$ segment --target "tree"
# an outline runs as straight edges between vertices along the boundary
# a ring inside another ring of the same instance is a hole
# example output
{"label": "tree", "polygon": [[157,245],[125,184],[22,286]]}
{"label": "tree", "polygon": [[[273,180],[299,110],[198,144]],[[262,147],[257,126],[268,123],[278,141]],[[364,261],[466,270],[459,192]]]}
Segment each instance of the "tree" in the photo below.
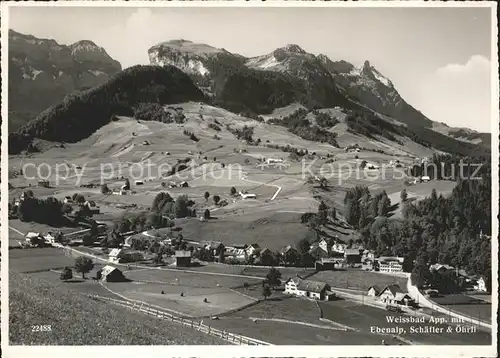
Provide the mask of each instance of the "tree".
{"label": "tree", "polygon": [[270,285],[266,283],[264,283],[262,289],[262,295],[263,295],[265,300],[267,300],[267,297],[271,296],[272,293]]}
{"label": "tree", "polygon": [[153,262],[158,265],[162,264],[163,262],[163,255],[159,252],[158,251],[153,259]]}
{"label": "tree", "polygon": [[85,273],[87,273],[91,271],[94,267],[94,262],[89,257],[83,256],[79,257],[75,259],[75,264],[74,266],[76,271],[82,274],[82,278],[85,279]]}
{"label": "tree", "polygon": [[73,276],[71,268],[65,266],[60,275],[60,279],[63,281],[69,280],[73,278]]}
{"label": "tree", "polygon": [[73,209],[72,206],[66,203],[64,203],[62,207],[62,210],[64,214],[69,214],[71,213]]}
{"label": "tree", "polygon": [[408,196],[406,188],[404,188],[401,192],[400,196],[401,200],[402,203],[406,202]]}
{"label": "tree", "polygon": [[332,207],[331,212],[331,217],[333,220],[337,220],[337,212],[335,207]]}
{"label": "tree", "polygon": [[187,196],[186,195],[182,195],[178,197],[177,197],[174,205],[175,217],[177,218],[181,218],[188,217],[190,213],[188,206],[188,202],[189,200]]}
{"label": "tree", "polygon": [[82,239],[84,247],[85,246],[92,246],[94,242],[94,239],[92,235],[90,234],[85,234]]}
{"label": "tree", "polygon": [[321,177],[319,180],[320,188],[322,189],[326,189],[328,186],[328,181],[325,177]]}
{"label": "tree", "polygon": [[308,253],[310,249],[310,242],[305,238],[304,238],[300,240],[297,245],[299,253],[302,254]]}
{"label": "tree", "polygon": [[230,191],[230,195],[232,196],[236,195],[237,191],[235,187],[231,187]]}
{"label": "tree", "polygon": [[327,212],[328,208],[324,202],[322,200],[318,207],[318,216],[319,222],[318,222],[320,225],[324,225],[326,222],[328,214]]}
{"label": "tree", "polygon": [[225,254],[224,256],[225,250],[226,249],[221,249],[218,254],[218,261],[219,263],[223,263],[225,259]]}
{"label": "tree", "polygon": [[103,184],[101,187],[101,193],[106,195],[107,194],[111,191],[110,190],[107,184]]}
{"label": "tree", "polygon": [[218,204],[220,200],[221,199],[219,195],[215,195],[213,196],[213,200],[216,206],[217,204],[218,206]]}
{"label": "tree", "polygon": [[210,197],[210,194],[207,190],[204,194],[204,197],[207,202],[209,197]]}
{"label": "tree", "polygon": [[280,285],[281,283],[281,276],[282,278],[281,272],[277,269],[273,267],[269,270],[269,271],[266,276],[266,279],[270,286],[273,288]]}
{"label": "tree", "polygon": [[204,214],[204,219],[208,220],[209,218],[210,220],[210,211],[209,209],[205,209]]}

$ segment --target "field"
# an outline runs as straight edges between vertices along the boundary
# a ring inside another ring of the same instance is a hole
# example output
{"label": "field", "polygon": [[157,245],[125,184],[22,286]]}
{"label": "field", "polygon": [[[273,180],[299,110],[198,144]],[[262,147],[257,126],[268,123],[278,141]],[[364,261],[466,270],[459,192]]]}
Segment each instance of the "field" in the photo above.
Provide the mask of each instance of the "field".
{"label": "field", "polygon": [[332,287],[355,289],[356,290],[366,291],[373,285],[377,285],[382,289],[386,286],[392,284],[397,283],[405,293],[407,290],[407,279],[402,277],[360,270],[340,270],[338,271],[321,271],[311,277],[312,280],[319,280],[327,283]]}
{"label": "field", "polygon": [[[173,324],[119,307],[90,299],[72,291],[37,278],[22,274],[10,273],[9,327],[10,345],[100,345],[104,342],[109,345],[157,345],[188,344],[192,345],[215,344],[225,344],[225,342],[182,326]],[[50,325],[51,332],[32,332],[32,325]]]}
{"label": "field", "polygon": [[9,251],[9,269],[13,271],[25,273],[34,272],[47,271],[51,269],[60,269],[66,266],[73,266],[74,262],[74,258],[65,255],[62,250],[53,248],[32,248],[30,249],[17,249]]}

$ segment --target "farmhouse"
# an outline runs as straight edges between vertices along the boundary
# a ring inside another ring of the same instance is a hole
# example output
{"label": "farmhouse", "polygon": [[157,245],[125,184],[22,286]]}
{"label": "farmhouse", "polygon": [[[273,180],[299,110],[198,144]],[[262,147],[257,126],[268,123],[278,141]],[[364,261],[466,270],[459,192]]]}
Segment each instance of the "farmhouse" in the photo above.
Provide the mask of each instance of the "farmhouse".
{"label": "farmhouse", "polygon": [[309,254],[317,260],[321,259],[322,258],[327,258],[329,253],[322,248],[321,248],[318,243],[314,243],[313,245],[312,243],[310,250],[309,249]]}
{"label": "farmhouse", "polygon": [[343,266],[342,260],[341,260],[337,258],[320,258],[322,259],[316,261],[315,264],[315,269],[318,271],[341,269]]}
{"label": "farmhouse", "polygon": [[430,177],[428,176],[422,176],[420,179],[421,181],[425,183],[425,182],[429,182],[430,181]]}
{"label": "farmhouse", "polygon": [[135,183],[135,185],[142,185],[145,183],[141,180],[136,180]]}
{"label": "farmhouse", "polygon": [[126,281],[126,279],[122,272],[118,269],[117,268],[112,266],[106,265],[100,271],[101,277],[101,281],[108,282],[121,282]]}
{"label": "farmhouse", "polygon": [[378,296],[381,301],[388,304],[408,306],[413,304],[413,299],[408,294],[403,292],[400,287],[396,284],[391,284],[383,289]]}
{"label": "farmhouse", "polygon": [[245,251],[248,256],[249,256],[256,254],[259,250],[260,252],[260,246],[257,244],[250,244],[245,247]]}
{"label": "farmhouse", "polygon": [[361,262],[361,258],[360,249],[346,249],[344,255],[345,259],[347,264],[360,264]]}
{"label": "farmhouse", "polygon": [[377,263],[376,267],[378,271],[382,272],[391,273],[396,273],[403,272],[403,266],[404,258],[402,257],[380,257],[376,259]]}
{"label": "farmhouse", "polygon": [[473,286],[474,290],[482,292],[487,292],[487,289],[485,279],[482,277],[481,277],[475,282],[477,283]]}
{"label": "farmhouse", "polygon": [[347,245],[343,243],[337,242],[331,246],[331,253],[334,254],[334,253],[344,255]]}
{"label": "farmhouse", "polygon": [[379,295],[381,291],[380,287],[376,285],[372,285],[368,290],[367,295],[373,297],[375,297]]}
{"label": "farmhouse", "polygon": [[283,163],[284,161],[283,159],[269,158],[267,158],[266,163],[269,164]]}
{"label": "farmhouse", "polygon": [[191,252],[187,250],[176,250],[175,253],[176,262],[176,266],[181,267],[186,267],[190,266],[191,262]]}
{"label": "farmhouse", "polygon": [[183,187],[189,187],[189,184],[185,181],[184,181],[180,183],[180,186]]}
{"label": "farmhouse", "polygon": [[306,297],[311,298],[317,300],[328,300],[336,296],[334,293],[330,291],[330,287],[325,283],[316,281],[306,280],[302,279],[298,277],[287,279],[285,284],[285,288],[284,292],[288,294],[293,295],[300,297]]}
{"label": "farmhouse", "polygon": [[108,261],[114,263],[119,263],[123,255],[123,250],[116,248],[115,248],[111,250],[108,256]]}
{"label": "farmhouse", "polygon": [[334,244],[334,240],[330,238],[326,239],[324,237],[318,244],[320,248],[324,250],[326,253],[330,253],[333,245]]}

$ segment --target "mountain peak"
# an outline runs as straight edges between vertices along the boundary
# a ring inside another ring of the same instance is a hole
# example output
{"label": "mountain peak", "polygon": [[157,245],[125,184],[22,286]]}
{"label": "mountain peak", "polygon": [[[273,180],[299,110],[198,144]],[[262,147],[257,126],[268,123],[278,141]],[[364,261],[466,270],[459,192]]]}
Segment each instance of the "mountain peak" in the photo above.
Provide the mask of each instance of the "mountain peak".
{"label": "mountain peak", "polygon": [[87,40],[81,40],[69,46],[69,47],[74,55],[77,52],[105,52],[103,48],[96,45],[93,41]]}
{"label": "mountain peak", "polygon": [[299,45],[293,44],[289,44],[279,49],[286,52],[290,52],[302,54],[306,54],[306,51],[302,49]]}

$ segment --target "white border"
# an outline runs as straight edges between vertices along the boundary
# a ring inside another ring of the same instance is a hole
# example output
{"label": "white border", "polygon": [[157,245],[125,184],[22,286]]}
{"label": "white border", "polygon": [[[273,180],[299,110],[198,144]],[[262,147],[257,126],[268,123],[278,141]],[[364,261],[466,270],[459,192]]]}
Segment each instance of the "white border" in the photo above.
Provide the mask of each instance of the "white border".
{"label": "white border", "polygon": [[[499,89],[497,39],[498,33],[496,12],[497,8],[496,2],[487,1],[481,2],[458,2],[384,1],[338,2],[282,1],[273,0],[266,2],[229,2],[221,1],[157,2],[143,1],[121,2],[97,1],[81,1],[38,3],[32,2],[1,2],[1,35],[2,45],[1,52],[2,84],[2,125],[1,129],[2,141],[1,161],[2,165],[1,188],[2,195],[1,208],[1,232],[2,238],[1,287],[2,299],[1,306],[2,318],[1,322],[2,352],[6,357],[83,357],[87,358],[91,355],[104,355],[136,358],[143,353],[150,357],[161,357],[172,356],[179,357],[208,356],[213,357],[258,356],[326,356],[330,357],[345,356],[377,356],[381,357],[408,356],[429,356],[446,357],[450,356],[479,357],[496,356],[498,323],[492,319],[492,333],[493,345],[487,346],[324,346],[117,346],[8,346],[8,212],[8,135],[7,124],[8,112],[7,107],[8,85],[6,78],[8,67],[8,20],[8,8],[26,6],[55,7],[198,7],[351,7],[355,8],[384,7],[413,7],[442,8],[451,7],[455,8],[478,7],[491,9],[492,37],[491,61],[492,65],[491,89],[492,119],[491,123],[492,145],[492,217],[497,218],[499,194],[498,190],[499,176],[498,170],[499,156],[499,109],[498,102],[500,93]],[[495,318],[498,307],[498,300],[494,293],[498,291],[498,224],[495,219],[492,224],[492,311]]]}

